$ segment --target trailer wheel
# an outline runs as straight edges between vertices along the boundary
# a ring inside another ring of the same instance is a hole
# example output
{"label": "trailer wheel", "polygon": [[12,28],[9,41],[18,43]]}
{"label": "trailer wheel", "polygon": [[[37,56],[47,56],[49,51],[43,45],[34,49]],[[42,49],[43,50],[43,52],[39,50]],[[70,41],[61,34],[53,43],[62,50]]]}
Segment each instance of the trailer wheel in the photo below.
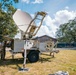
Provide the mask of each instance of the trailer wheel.
{"label": "trailer wheel", "polygon": [[39,59],[39,52],[35,51],[30,51],[32,52],[29,52],[28,56],[27,56],[29,61],[32,62],[30,63],[37,62]]}

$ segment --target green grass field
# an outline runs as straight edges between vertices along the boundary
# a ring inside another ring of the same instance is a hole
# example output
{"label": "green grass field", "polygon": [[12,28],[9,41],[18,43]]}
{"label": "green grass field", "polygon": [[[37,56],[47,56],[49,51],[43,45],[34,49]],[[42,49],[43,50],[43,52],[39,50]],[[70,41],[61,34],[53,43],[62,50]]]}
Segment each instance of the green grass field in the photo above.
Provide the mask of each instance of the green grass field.
{"label": "green grass field", "polygon": [[50,55],[49,57],[49,53],[43,54],[41,55],[39,61],[35,63],[29,63],[29,61],[27,61],[26,67],[30,69],[29,70],[28,72],[19,72],[18,69],[20,67],[22,67],[23,61],[22,55],[20,54],[15,55],[15,59],[13,61],[11,55],[8,51],[6,55],[6,60],[5,61],[1,61],[0,59],[0,75],[50,75],[55,73],[56,72],[61,70],[62,71],[68,71],[70,75],[76,75],[76,50],[61,50],[57,55],[56,53],[54,58],[53,59]]}

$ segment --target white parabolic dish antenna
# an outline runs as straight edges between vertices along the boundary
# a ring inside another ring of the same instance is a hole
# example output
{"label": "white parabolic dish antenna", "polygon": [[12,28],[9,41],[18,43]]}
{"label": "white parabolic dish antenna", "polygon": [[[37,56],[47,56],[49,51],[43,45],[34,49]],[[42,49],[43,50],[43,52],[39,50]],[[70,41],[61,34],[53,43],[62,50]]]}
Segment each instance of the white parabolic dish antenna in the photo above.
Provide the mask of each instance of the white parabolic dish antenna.
{"label": "white parabolic dish antenna", "polygon": [[[30,16],[31,15],[26,12],[24,12],[19,9],[17,9],[13,16],[13,19],[18,27],[20,29],[24,32],[26,32],[27,29],[29,25],[32,20],[32,17]],[[35,25],[34,21],[32,24]]]}

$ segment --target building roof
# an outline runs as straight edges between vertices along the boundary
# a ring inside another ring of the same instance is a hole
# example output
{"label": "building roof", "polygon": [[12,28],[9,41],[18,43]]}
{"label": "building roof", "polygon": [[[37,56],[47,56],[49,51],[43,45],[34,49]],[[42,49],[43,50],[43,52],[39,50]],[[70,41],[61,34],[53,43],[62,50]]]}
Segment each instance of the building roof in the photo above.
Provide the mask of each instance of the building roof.
{"label": "building roof", "polygon": [[33,38],[33,40],[37,40],[41,42],[43,42],[47,41],[51,39],[54,41],[57,41],[57,39],[49,36],[48,35],[44,35],[42,36]]}

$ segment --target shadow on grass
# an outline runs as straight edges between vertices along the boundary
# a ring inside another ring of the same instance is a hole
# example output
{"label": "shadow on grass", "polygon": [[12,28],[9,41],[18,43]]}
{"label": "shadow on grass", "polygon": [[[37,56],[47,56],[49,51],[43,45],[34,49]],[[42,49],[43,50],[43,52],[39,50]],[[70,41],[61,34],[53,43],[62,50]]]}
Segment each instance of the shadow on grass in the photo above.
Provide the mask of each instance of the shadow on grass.
{"label": "shadow on grass", "polygon": [[0,60],[0,66],[5,65],[9,65],[22,64],[23,62],[23,58],[18,58],[16,59],[10,59]]}
{"label": "shadow on grass", "polygon": [[0,60],[0,66],[5,66],[12,65],[16,65],[16,67],[9,66],[11,67],[9,68],[15,69],[22,68],[17,64],[23,64],[23,58],[19,58],[15,59],[10,59]]}
{"label": "shadow on grass", "polygon": [[49,58],[44,58],[40,57],[39,62],[43,63],[49,61],[47,62],[51,62],[51,59],[50,61],[51,57]]}
{"label": "shadow on grass", "polygon": [[[10,59],[0,60],[0,66],[5,66],[3,67],[10,65],[16,65],[14,66],[8,66],[13,69],[18,69],[18,70],[22,68],[23,67],[19,65],[21,64],[22,66],[23,64],[24,59],[22,58],[18,58],[14,59]],[[51,57],[47,57],[49,58],[40,58],[38,62],[39,62],[43,63],[49,61],[47,62],[51,62],[50,58],[51,60]],[[27,59],[26,65],[29,64],[31,64]],[[50,74],[48,75],[52,75],[54,74]]]}
{"label": "shadow on grass", "polygon": [[43,63],[48,61],[49,62],[53,61],[50,59],[55,59],[55,57],[53,57],[48,54],[46,54],[42,53],[41,55],[43,56],[40,56],[39,62]]}
{"label": "shadow on grass", "polygon": [[[17,65],[19,67],[17,64],[23,64],[24,60],[23,58],[18,58],[12,59],[8,59],[10,57],[6,57],[8,58],[4,60],[1,60],[0,58],[0,66],[13,65]],[[51,59],[53,59],[51,56],[49,57],[45,57],[47,58],[40,57],[39,61],[37,61],[43,63],[49,61],[47,62],[51,62]],[[31,63],[27,60],[26,64],[27,64]],[[47,54],[47,56],[48,56],[48,55]],[[54,56],[54,58],[55,58],[55,57]]]}

